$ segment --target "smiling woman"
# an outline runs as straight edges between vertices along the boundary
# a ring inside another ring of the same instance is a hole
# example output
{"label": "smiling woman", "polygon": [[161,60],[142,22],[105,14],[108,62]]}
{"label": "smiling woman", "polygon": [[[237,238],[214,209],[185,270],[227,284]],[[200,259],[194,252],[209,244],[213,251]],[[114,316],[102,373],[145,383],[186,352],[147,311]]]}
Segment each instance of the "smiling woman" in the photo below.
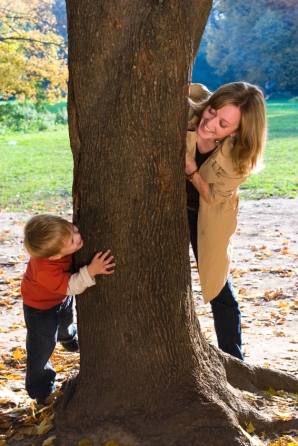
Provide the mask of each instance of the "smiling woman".
{"label": "smiling woman", "polygon": [[238,303],[228,277],[230,264],[232,237],[236,229],[238,208],[238,186],[245,181],[253,169],[261,158],[266,138],[266,123],[265,104],[263,94],[256,86],[241,82],[224,85],[212,94],[200,84],[192,85],[190,93],[191,99],[202,100],[198,102],[190,101],[190,120],[187,133],[186,176],[187,182],[188,214],[191,242],[198,266],[203,297],[205,301],[211,304],[219,348],[242,360],[241,317]]}

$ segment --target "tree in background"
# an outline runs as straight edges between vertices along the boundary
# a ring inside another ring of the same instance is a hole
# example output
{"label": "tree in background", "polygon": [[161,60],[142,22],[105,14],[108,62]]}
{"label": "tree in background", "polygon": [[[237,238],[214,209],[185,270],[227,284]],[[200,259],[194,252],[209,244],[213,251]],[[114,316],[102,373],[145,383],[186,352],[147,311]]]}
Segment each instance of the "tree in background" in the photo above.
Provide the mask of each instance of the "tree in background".
{"label": "tree in background", "polygon": [[35,100],[40,99],[46,99],[53,102],[66,95],[68,73],[66,55],[66,48],[63,37],[57,34],[56,26],[56,18],[52,11],[54,0],[16,0],[12,2],[8,0],[0,0],[0,94],[5,99],[14,96],[20,99],[30,98]]}
{"label": "tree in background", "polygon": [[276,84],[279,91],[287,91],[298,94],[298,3],[293,0],[253,0],[249,2],[242,0],[235,2],[231,0],[217,0],[214,4],[213,10],[203,38],[203,44],[202,49],[206,48],[205,53],[207,62],[214,71],[215,75],[221,77],[214,80],[223,83],[239,80],[245,80],[259,85],[264,88],[267,82]]}

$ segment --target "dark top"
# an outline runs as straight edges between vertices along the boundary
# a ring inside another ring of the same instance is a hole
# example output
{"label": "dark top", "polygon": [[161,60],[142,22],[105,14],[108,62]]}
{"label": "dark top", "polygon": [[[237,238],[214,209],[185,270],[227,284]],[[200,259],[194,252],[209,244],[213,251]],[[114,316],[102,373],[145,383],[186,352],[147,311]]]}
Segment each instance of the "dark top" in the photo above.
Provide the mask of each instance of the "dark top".
{"label": "dark top", "polygon": [[[191,210],[198,210],[199,206],[199,193],[191,181],[186,180],[187,205],[187,208]],[[212,151],[202,154],[199,151],[198,146],[196,146],[196,153],[195,160],[198,168],[200,168],[203,163],[207,160],[213,151]]]}

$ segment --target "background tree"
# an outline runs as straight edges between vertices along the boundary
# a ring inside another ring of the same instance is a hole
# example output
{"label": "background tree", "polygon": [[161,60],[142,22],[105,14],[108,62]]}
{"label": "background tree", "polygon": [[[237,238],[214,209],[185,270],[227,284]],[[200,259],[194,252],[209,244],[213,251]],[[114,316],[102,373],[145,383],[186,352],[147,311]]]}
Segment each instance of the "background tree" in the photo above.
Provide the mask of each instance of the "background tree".
{"label": "background tree", "polygon": [[0,0],[0,57],[1,61],[0,68],[0,92],[4,100],[12,95],[22,99],[26,98],[56,100],[66,94],[68,73],[67,69],[66,50],[63,37],[58,35],[55,26],[57,21],[51,9],[55,3],[51,0],[16,0],[12,2],[8,0]]}
{"label": "background tree", "polygon": [[[227,382],[251,390],[257,385],[298,389],[298,381],[272,370],[252,368],[208,345],[200,332],[192,301],[190,286],[189,248],[184,175],[188,88],[193,63],[211,6],[210,0],[183,2],[177,0],[149,1],[68,0],[69,46],[69,125],[74,164],[74,221],[79,225],[85,244],[75,257],[75,269],[89,261],[96,251],[111,248],[116,260],[116,273],[112,276],[99,278],[97,286],[89,289],[77,299],[78,326],[81,356],[80,372],[76,380],[69,382],[57,418],[63,442],[70,446],[85,435],[101,444],[111,439],[130,446],[243,445],[249,443],[238,427],[252,421],[260,432],[269,419]],[[297,419],[287,422],[288,430],[297,423]],[[282,427],[272,421],[275,431]]]}
{"label": "background tree", "polygon": [[287,91],[297,94],[298,90],[298,31],[297,27],[298,15],[298,3],[292,0],[263,0],[259,1],[253,0],[248,3],[243,0],[236,2],[229,0],[217,0],[214,4],[213,15],[207,26],[204,36],[206,52],[205,53],[207,61],[221,79],[215,79],[220,83],[243,80],[260,85],[264,88],[266,82],[276,82],[278,91]]}

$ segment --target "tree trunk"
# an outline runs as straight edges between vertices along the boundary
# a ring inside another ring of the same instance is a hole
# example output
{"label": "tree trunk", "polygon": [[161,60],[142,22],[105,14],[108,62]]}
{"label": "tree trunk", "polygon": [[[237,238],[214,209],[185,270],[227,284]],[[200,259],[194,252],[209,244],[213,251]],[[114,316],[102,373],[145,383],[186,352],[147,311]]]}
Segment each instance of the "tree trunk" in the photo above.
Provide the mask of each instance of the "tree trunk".
{"label": "tree trunk", "polygon": [[208,345],[201,334],[192,303],[184,170],[188,88],[193,62],[211,6],[211,0],[185,2],[174,0],[119,0],[115,2],[104,0],[69,0],[67,4],[69,31],[69,126],[74,162],[74,222],[79,226],[85,245],[75,256],[75,269],[87,263],[96,252],[111,249],[116,261],[115,274],[110,276],[96,276],[97,285],[77,297],[78,326],[81,358],[81,367],[77,379],[68,386],[62,406],[60,428],[67,445],[77,444],[76,431],[81,439],[86,432],[101,445],[111,439],[131,446],[238,445],[249,444],[238,428],[239,419],[248,409],[244,403],[238,403],[239,395],[227,382],[220,354]]}

